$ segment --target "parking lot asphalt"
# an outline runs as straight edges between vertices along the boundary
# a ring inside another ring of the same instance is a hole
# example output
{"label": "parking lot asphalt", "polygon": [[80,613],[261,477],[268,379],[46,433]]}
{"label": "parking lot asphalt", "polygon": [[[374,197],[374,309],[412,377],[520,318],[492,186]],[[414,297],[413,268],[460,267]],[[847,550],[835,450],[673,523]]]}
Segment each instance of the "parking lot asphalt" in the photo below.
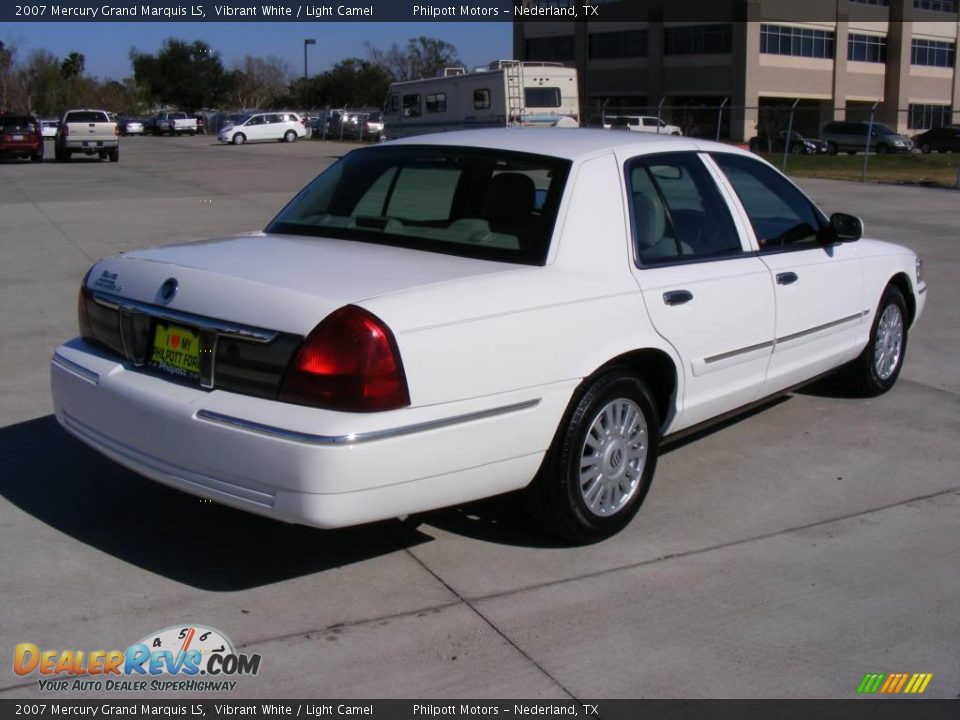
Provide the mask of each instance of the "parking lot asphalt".
{"label": "parking lot asphalt", "polygon": [[837,382],[823,381],[667,450],[644,508],[623,534],[595,546],[574,549],[558,546],[538,533],[509,497],[343,531],[321,531],[264,520],[159,486],[111,463],[62,432],[51,415],[47,364],[55,345],[75,335],[78,282],[92,261],[112,252],[261,228],[310,178],[352,146],[319,142],[220,147],[212,137],[123,139],[119,164],[79,159],[68,164],[42,163],[0,162],[0,522],[3,564],[0,598],[0,698],[106,696],[106,692],[49,692],[11,670],[17,642],[59,649],[119,649],[169,625],[202,624],[224,631],[242,652],[262,654],[262,670],[220,697],[593,698],[807,697],[852,698],[866,672],[933,672],[926,697],[955,697],[960,691],[960,443],[960,256],[957,227],[960,191],[808,180],[801,185],[828,211],[847,210],[864,217],[868,236],[903,242],[922,254],[930,290],[926,313],[910,338],[905,368],[895,389],[877,400],[852,399]]}

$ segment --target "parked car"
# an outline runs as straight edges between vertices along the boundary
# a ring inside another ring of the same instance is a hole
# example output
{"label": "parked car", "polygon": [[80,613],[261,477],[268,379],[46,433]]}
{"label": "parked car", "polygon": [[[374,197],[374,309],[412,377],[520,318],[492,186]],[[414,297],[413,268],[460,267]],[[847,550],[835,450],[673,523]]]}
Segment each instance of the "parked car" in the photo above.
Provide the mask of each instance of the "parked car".
{"label": "parked car", "polygon": [[189,116],[184,112],[174,111],[159,113],[156,117],[153,124],[153,131],[155,135],[162,135],[179,136],[185,134],[196,135],[197,131],[197,121],[195,117]]}
{"label": "parked car", "polygon": [[222,128],[218,133],[218,140],[222,142],[237,145],[250,141],[278,141],[293,142],[306,136],[306,129],[303,121],[297,113],[289,112],[270,112],[253,114],[244,120]]}
{"label": "parked car", "polygon": [[[819,140],[804,137],[798,131],[792,131],[789,144],[789,152],[793,154],[818,154],[827,153],[828,149],[826,144]],[[766,152],[783,152],[786,145],[787,131],[780,131],[770,144],[767,136],[762,133],[750,139],[749,144],[750,150],[755,153]]]}
{"label": "parked car", "polygon": [[925,154],[932,152],[960,152],[960,125],[953,125],[945,127],[934,128],[918,135],[913,138],[914,146],[918,148]]}
{"label": "parked car", "polygon": [[[870,129],[870,124],[866,122],[832,122],[824,126],[821,132],[821,139],[826,145],[830,154],[845,152],[852,155],[864,151],[867,146],[867,136]],[[911,140],[885,125],[875,122],[872,126],[872,133],[869,144],[870,151],[879,153],[910,152],[913,147]]]}
{"label": "parked car", "polygon": [[79,287],[79,336],[58,347],[51,361],[52,393],[57,420],[73,435],[129,469],[189,493],[277,519],[322,527],[341,527],[443,507],[525,488],[535,515],[547,528],[574,543],[592,542],[616,533],[634,517],[650,487],[661,442],[844,366],[850,388],[871,396],[891,389],[903,364],[909,331],[923,311],[927,289],[916,254],[899,245],[863,239],[860,219],[840,213],[828,217],[786,177],[754,154],[715,142],[593,130],[494,129],[427,135],[353,150],[318,176],[269,223],[263,233],[123,253],[94,263]]}
{"label": "parked car", "polygon": [[44,139],[52,139],[56,137],[57,129],[59,124],[56,119],[41,119],[40,122],[41,123],[42,135]]}
{"label": "parked car", "polygon": [[680,127],[668,124],[654,116],[619,115],[607,118],[603,125],[604,129],[623,129],[635,132],[643,132],[656,134],[675,135],[679,136],[683,134]]}
{"label": "parked car", "polygon": [[44,155],[44,145],[40,121],[31,115],[15,113],[0,113],[0,157],[13,157],[28,158],[34,162],[42,162]]}
{"label": "parked car", "polygon": [[119,129],[117,123],[109,118],[109,114],[105,110],[85,109],[73,109],[65,112],[60,121],[57,135],[55,139],[55,157],[58,162],[69,161],[74,153],[90,155],[97,154],[101,160],[109,158],[111,162],[117,162],[119,158]]}
{"label": "parked car", "polygon": [[119,119],[119,125],[122,136],[142,135],[146,132],[143,123],[139,118],[129,117],[125,117]]}

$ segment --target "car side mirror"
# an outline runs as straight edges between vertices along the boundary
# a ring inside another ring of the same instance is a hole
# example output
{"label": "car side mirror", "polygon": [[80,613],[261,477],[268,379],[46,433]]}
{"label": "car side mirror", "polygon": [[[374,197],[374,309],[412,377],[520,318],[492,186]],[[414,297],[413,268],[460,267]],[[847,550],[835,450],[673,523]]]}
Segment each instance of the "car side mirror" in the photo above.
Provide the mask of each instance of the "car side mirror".
{"label": "car side mirror", "polygon": [[833,233],[833,240],[840,242],[852,242],[860,239],[863,235],[864,229],[862,220],[858,217],[844,213],[834,213],[830,218],[830,223]]}

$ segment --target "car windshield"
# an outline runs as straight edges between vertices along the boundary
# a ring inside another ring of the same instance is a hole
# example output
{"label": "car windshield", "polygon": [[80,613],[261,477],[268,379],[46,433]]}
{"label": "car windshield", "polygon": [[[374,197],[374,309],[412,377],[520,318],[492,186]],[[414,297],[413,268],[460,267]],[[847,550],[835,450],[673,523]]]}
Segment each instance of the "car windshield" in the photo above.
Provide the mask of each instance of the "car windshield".
{"label": "car windshield", "polygon": [[324,172],[295,197],[267,227],[267,232],[329,237],[405,247],[460,256],[537,265],[544,264],[570,162],[550,157],[486,149],[411,145],[354,151]]}
{"label": "car windshield", "polygon": [[895,131],[885,125],[875,124],[873,127],[873,131],[875,135],[898,135]]}

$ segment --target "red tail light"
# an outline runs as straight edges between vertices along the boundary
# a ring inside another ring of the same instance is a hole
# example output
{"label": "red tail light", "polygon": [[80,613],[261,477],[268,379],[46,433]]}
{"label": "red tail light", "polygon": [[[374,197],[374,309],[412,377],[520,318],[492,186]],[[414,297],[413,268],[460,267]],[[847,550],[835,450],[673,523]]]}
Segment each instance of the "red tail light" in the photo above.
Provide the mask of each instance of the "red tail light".
{"label": "red tail light", "polygon": [[69,125],[65,123],[62,126],[62,136],[65,137],[69,135]]}
{"label": "red tail light", "polygon": [[367,412],[391,410],[409,405],[409,394],[395,339],[387,326],[376,316],[356,306],[348,305],[329,315],[307,336],[287,370],[279,395],[280,401],[344,411]]}

